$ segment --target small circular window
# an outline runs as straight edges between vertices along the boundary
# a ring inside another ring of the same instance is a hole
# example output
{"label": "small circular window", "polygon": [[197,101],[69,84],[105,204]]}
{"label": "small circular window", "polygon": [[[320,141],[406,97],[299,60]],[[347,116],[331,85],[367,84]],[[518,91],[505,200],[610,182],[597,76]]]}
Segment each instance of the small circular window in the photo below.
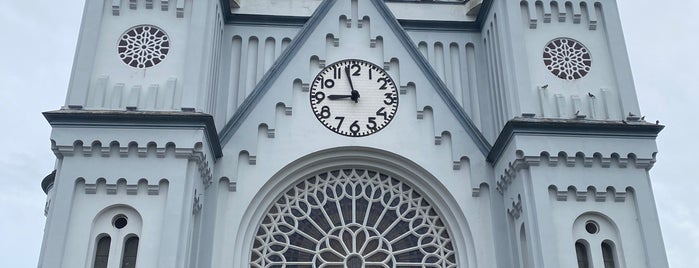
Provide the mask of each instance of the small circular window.
{"label": "small circular window", "polygon": [[591,55],[588,49],[581,43],[573,39],[567,38],[557,38],[547,43],[543,52],[543,61],[547,69],[554,75],[562,79],[569,80],[579,79],[586,76],[590,72],[592,63]]}
{"label": "small circular window", "polygon": [[120,229],[124,228],[128,223],[128,219],[125,215],[119,214],[113,218],[112,223],[115,228]]}
{"label": "small circular window", "polygon": [[587,221],[585,225],[585,229],[588,233],[592,234],[596,234],[599,232],[599,228],[598,224],[594,221]]}
{"label": "small circular window", "polygon": [[128,30],[120,37],[117,48],[120,59],[126,64],[132,67],[141,69],[151,67],[160,63],[166,58],[170,48],[170,40],[167,34],[161,29],[155,26],[149,25],[139,25],[133,27]]}

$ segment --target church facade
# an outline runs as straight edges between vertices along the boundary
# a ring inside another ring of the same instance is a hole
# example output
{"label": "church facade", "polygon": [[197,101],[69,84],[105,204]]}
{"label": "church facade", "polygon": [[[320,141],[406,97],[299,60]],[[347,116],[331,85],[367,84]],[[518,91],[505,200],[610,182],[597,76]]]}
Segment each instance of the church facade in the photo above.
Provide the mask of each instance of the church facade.
{"label": "church facade", "polygon": [[43,114],[52,127],[51,147],[56,157],[55,171],[41,181],[47,195],[45,232],[38,266],[43,268],[218,267],[482,267],[586,267],[668,267],[649,175],[657,150],[655,139],[664,126],[644,120],[638,105],[615,0],[507,0],[89,0],[86,4],[65,106]]}

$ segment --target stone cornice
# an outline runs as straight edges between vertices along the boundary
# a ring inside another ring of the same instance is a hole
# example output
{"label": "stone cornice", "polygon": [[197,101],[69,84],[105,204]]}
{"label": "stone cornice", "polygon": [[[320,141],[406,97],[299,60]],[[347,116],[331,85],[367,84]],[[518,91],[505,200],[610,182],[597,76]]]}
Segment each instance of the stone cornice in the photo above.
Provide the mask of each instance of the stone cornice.
{"label": "stone cornice", "polygon": [[[203,185],[208,188],[212,181],[212,168],[206,154],[202,150],[202,143],[198,142],[190,147],[180,148],[176,147],[174,143],[168,143],[163,146],[159,146],[154,142],[150,142],[145,146],[140,146],[135,142],[131,142],[126,146],[121,146],[118,142],[114,141],[107,146],[102,146],[101,142],[95,141],[90,145],[83,145],[82,140],[77,140],[71,145],[57,145],[52,140],[52,150],[57,157],[73,156],[77,154],[86,157],[96,156],[105,157],[115,156],[122,157],[136,156],[137,157],[146,157],[150,155],[159,158],[163,158],[170,156],[177,158],[185,158],[196,163]],[[45,185],[42,181],[42,189]],[[48,187],[43,191],[47,192]],[[46,181],[49,176],[43,180]]]}
{"label": "stone cornice", "polygon": [[556,155],[552,155],[547,152],[541,152],[539,156],[525,156],[522,151],[518,151],[518,158],[508,164],[508,167],[504,169],[502,173],[497,178],[497,184],[496,189],[500,194],[504,194],[516,177],[519,171],[526,169],[532,166],[538,166],[547,165],[551,167],[562,165],[569,167],[584,166],[582,167],[590,168],[598,166],[604,168],[609,168],[613,165],[619,168],[628,168],[630,163],[632,168],[651,169],[655,162],[655,155],[650,158],[639,158],[633,154],[629,154],[625,157],[621,157],[618,153],[614,153],[607,157],[599,153],[595,153],[590,157],[581,152],[576,153],[573,157],[564,152],[560,152]]}
{"label": "stone cornice", "polygon": [[43,115],[53,127],[60,126],[108,127],[136,127],[159,128],[175,128],[180,127],[199,128],[203,129],[213,155],[217,159],[223,156],[222,149],[220,142],[212,116],[204,113],[190,112],[163,112],[129,111],[83,110],[59,110],[55,111],[44,112]]}
{"label": "stone cornice", "polygon": [[517,117],[507,122],[487,156],[487,161],[494,164],[498,161],[507,146],[515,135],[521,134],[534,135],[576,136],[619,137],[655,138],[665,126],[639,121],[632,122],[622,121],[609,121],[595,120],[573,119],[552,119],[530,118],[521,118]]}

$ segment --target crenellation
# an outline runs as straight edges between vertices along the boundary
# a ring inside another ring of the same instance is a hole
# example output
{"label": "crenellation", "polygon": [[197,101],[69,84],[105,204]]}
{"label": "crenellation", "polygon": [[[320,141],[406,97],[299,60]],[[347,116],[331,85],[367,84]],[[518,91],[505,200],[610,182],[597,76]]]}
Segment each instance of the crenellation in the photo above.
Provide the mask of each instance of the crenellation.
{"label": "crenellation", "polygon": [[108,183],[106,178],[101,177],[96,179],[94,183],[88,183],[85,178],[80,177],[76,179],[76,187],[82,187],[82,193],[90,195],[102,194],[111,195],[127,195],[131,196],[144,194],[151,196],[156,196],[161,194],[164,185],[168,185],[168,180],[163,178],[154,184],[150,184],[146,178],[139,178],[136,183],[129,184],[126,178],[118,178],[115,183]]}
{"label": "crenellation", "polygon": [[557,201],[564,201],[572,200],[578,202],[584,202],[588,201],[599,202],[625,202],[627,195],[631,188],[628,187],[622,191],[617,191],[614,186],[608,186],[600,188],[605,190],[601,191],[597,190],[597,187],[590,185],[584,190],[579,190],[575,185],[570,185],[562,190],[557,190],[560,188],[556,185],[549,185],[549,191],[555,195]]}
{"label": "crenellation", "polygon": [[521,8],[527,11],[522,13],[526,15],[525,21],[528,23],[530,29],[536,29],[538,26],[538,22],[541,21],[546,24],[552,23],[552,17],[556,16],[556,22],[561,23],[566,23],[571,22],[574,24],[580,24],[587,21],[588,26],[588,30],[596,30],[598,22],[598,11],[594,8],[590,9],[589,7],[598,5],[600,3],[589,4],[588,1],[567,1],[562,4],[554,0],[544,0],[530,1],[522,0],[520,3]]}

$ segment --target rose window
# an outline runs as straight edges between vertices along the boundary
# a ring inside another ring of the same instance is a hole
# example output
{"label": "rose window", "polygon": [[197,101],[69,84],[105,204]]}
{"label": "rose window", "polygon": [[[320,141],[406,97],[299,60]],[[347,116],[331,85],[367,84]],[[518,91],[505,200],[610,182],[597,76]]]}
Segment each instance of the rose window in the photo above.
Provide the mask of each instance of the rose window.
{"label": "rose window", "polygon": [[544,47],[543,60],[546,67],[550,72],[561,79],[572,80],[579,79],[585,76],[590,72],[592,61],[590,52],[583,44],[575,40],[568,38],[558,38],[551,41]]}
{"label": "rose window", "polygon": [[161,29],[155,26],[149,25],[139,25],[127,30],[120,38],[117,48],[120,59],[126,64],[135,68],[146,68],[156,65],[165,59],[170,49],[170,40],[167,34]]}
{"label": "rose window", "polygon": [[321,173],[302,181],[284,193],[272,206],[262,220],[253,241],[250,267],[354,268],[433,267],[456,267],[456,258],[451,238],[444,223],[435,210],[425,198],[411,187],[397,179],[377,172],[359,169],[345,169]]}

